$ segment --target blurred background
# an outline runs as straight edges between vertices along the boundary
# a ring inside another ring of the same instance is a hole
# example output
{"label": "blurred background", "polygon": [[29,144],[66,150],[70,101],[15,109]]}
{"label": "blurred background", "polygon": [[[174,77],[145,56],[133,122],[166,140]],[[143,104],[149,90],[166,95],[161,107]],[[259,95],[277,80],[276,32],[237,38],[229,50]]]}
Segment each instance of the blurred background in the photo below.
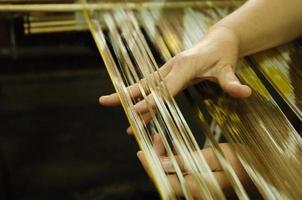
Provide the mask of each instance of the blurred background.
{"label": "blurred background", "polygon": [[108,94],[114,90],[89,32],[85,31],[72,31],[47,34],[25,34],[23,24],[25,16],[18,14],[1,14],[0,19],[0,200],[33,200],[38,199],[49,200],[68,200],[137,199],[158,199],[157,193],[139,163],[136,154],[138,148],[134,138],[130,137],[125,133],[128,123],[121,108],[103,108],[98,103],[98,97],[102,94]]}

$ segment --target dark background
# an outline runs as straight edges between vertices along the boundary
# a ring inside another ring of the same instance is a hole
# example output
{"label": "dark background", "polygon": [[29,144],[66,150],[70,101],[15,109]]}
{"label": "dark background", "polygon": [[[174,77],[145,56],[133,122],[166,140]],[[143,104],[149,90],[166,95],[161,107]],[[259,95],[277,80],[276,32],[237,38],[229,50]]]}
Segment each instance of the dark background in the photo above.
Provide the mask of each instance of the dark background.
{"label": "dark background", "polygon": [[72,199],[78,200],[103,199],[158,199],[157,193],[140,165],[136,156],[137,145],[134,139],[125,133],[128,123],[121,108],[106,108],[98,105],[98,97],[102,94],[108,94],[114,90],[89,33],[85,32],[74,32],[28,36],[24,35],[18,16],[14,17],[0,16],[0,80],[0,199],[6,200],[59,199],[65,200]]}

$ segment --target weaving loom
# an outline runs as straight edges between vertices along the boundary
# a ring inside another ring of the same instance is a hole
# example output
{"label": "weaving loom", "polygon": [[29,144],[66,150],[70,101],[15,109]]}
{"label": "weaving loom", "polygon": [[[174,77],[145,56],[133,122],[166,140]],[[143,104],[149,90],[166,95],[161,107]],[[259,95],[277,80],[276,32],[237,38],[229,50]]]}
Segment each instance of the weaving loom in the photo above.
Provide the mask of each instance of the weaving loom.
{"label": "weaving loom", "polygon": [[[137,141],[147,160],[152,179],[163,199],[176,199],[160,160],[153,148],[153,138],[155,133],[160,135],[168,155],[172,161],[175,175],[179,181],[185,198],[194,199],[186,182],[186,174],[181,171],[175,156],[175,149],[184,162],[186,168],[199,188],[199,196],[203,199],[223,199],[227,198],[218,184],[205,159],[199,151],[204,144],[198,144],[175,100],[167,89],[164,76],[157,72],[162,64],[185,49],[192,47],[205,33],[210,26],[243,3],[239,1],[190,1],[185,2],[151,2],[93,3],[54,5],[0,5],[0,11],[27,12],[24,22],[25,33],[30,34],[52,32],[90,30],[126,113]],[[302,117],[302,92],[301,87],[302,75],[301,50],[299,40],[286,45],[242,59],[238,63],[236,74],[243,83],[250,86],[254,92],[248,99],[235,99],[225,94],[208,82],[199,84],[184,92],[200,125],[200,129],[206,138],[206,143],[213,151],[225,172],[236,194],[239,199],[249,199],[249,195],[237,176],[228,159],[223,153],[219,144],[222,134],[226,141],[232,145],[233,150],[264,199],[299,199],[302,195],[302,142],[299,134]],[[150,112],[149,123],[145,123],[146,117],[135,111],[134,105],[144,99]],[[136,83],[139,95],[135,94],[129,88]],[[151,101],[155,102],[155,108],[151,106]],[[218,127],[218,131],[214,131],[214,127]]]}

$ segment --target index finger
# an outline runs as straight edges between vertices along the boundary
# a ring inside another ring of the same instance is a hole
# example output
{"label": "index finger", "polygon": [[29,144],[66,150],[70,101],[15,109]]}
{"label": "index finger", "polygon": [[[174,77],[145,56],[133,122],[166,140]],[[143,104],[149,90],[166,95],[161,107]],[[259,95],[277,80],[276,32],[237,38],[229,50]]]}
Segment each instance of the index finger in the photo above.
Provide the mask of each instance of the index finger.
{"label": "index finger", "polygon": [[[117,93],[113,93],[113,94],[101,96],[99,99],[100,104],[104,105],[105,106],[116,106],[121,105],[121,103]],[[171,69],[172,63],[172,59],[171,59],[157,71],[149,75],[151,79],[151,80],[155,80],[159,78],[159,75],[163,78],[168,74]],[[136,99],[142,96],[139,85],[140,83],[143,88],[146,86],[146,78],[144,78],[137,83],[128,87],[128,92],[130,93],[131,97],[132,98]]]}
{"label": "index finger", "polygon": [[[121,105],[121,103],[119,97],[117,93],[113,93],[113,94],[101,96],[99,99],[100,104],[106,106],[116,106]],[[138,98],[142,95],[141,94],[138,84],[140,83],[137,83],[133,85],[128,87],[127,89],[131,96],[131,98]]]}

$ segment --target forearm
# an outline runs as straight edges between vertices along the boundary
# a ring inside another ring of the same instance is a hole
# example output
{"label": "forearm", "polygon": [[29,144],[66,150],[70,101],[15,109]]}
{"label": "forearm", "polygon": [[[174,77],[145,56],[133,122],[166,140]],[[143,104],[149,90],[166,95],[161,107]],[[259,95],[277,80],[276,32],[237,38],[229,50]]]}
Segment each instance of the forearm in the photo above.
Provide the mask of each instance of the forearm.
{"label": "forearm", "polygon": [[302,33],[302,0],[251,0],[230,15],[218,22],[213,28],[223,27],[232,30],[238,38],[239,42],[239,55],[244,56],[273,47],[291,40],[301,35]]}

